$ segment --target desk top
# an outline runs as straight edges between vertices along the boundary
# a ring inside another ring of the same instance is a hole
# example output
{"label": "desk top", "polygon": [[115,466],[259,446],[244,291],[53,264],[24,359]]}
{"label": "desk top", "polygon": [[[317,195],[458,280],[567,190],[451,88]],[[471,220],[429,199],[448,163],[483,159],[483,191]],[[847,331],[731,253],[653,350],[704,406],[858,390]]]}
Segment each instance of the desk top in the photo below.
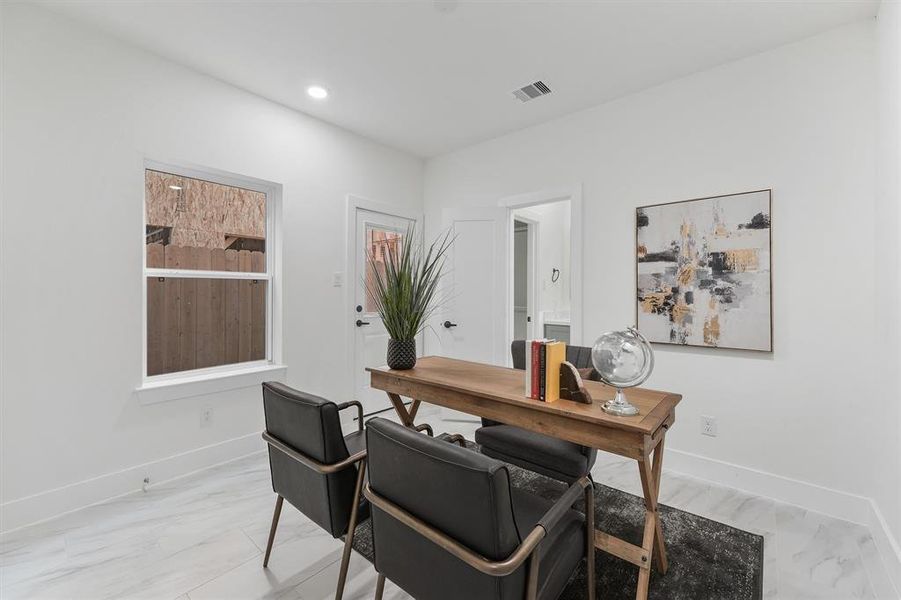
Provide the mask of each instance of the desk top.
{"label": "desk top", "polygon": [[601,405],[614,397],[615,389],[598,382],[584,381],[585,386],[593,399],[593,404],[584,404],[562,399],[555,402],[543,402],[525,397],[524,371],[502,367],[436,356],[418,358],[415,368],[408,370],[392,370],[387,367],[367,368],[372,374],[372,387],[380,390],[379,379],[387,376],[413,384],[422,384],[481,398],[528,408],[540,412],[555,414],[607,427],[649,435],[653,434],[672,412],[681,399],[681,394],[640,388],[630,388],[625,392],[629,401],[639,409],[639,415],[624,417],[609,415],[602,410]]}

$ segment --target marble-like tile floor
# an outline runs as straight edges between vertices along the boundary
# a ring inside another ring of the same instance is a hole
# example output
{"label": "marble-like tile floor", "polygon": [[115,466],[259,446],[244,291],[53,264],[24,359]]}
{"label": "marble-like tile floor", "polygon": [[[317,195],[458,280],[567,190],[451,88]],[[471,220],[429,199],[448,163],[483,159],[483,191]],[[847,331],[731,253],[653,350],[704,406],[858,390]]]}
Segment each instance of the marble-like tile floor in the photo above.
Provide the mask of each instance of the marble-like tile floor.
{"label": "marble-like tile floor", "polygon": [[[261,567],[274,501],[265,453],[261,453],[151,488],[146,492],[125,496],[4,535],[0,540],[0,596],[1,600],[75,598],[150,598],[168,600],[245,599],[325,600],[333,597],[342,545],[286,503],[268,571]],[[862,526],[664,470],[660,502],[765,536],[764,597],[768,599],[895,599],[894,592],[868,529]],[[640,482],[633,462],[602,454],[593,473],[597,482],[640,495]],[[351,600],[373,597],[376,575],[367,560],[353,554],[345,598]],[[430,422],[437,431],[459,432],[472,439],[475,422],[443,421],[439,409],[424,407],[417,421]],[[385,599],[409,598],[390,582],[386,587]]]}

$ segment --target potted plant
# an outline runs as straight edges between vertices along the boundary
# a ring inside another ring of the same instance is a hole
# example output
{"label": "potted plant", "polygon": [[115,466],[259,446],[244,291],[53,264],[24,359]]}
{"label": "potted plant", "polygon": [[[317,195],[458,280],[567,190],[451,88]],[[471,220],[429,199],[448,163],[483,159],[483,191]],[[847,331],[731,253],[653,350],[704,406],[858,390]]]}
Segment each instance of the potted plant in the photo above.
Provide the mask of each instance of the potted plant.
{"label": "potted plant", "polygon": [[390,337],[387,350],[387,363],[390,368],[401,370],[414,368],[416,361],[416,337],[425,328],[429,319],[439,306],[438,295],[438,285],[444,269],[446,254],[453,240],[448,232],[431,243],[427,251],[414,242],[415,228],[410,226],[399,244],[388,242],[382,246],[382,252],[373,253],[370,249],[368,257],[370,276],[364,284]]}

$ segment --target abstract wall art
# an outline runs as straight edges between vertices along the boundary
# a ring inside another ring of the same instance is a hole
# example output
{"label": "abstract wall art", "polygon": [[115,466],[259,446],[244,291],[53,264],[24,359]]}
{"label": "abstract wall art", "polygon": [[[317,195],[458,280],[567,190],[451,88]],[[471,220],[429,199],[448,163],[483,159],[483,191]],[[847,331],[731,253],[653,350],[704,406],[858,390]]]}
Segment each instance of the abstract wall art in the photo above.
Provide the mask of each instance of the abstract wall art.
{"label": "abstract wall art", "polygon": [[771,190],[757,191],[641,207],[636,212],[637,269],[637,327],[650,342],[695,346],[765,351],[772,351],[771,210]]}

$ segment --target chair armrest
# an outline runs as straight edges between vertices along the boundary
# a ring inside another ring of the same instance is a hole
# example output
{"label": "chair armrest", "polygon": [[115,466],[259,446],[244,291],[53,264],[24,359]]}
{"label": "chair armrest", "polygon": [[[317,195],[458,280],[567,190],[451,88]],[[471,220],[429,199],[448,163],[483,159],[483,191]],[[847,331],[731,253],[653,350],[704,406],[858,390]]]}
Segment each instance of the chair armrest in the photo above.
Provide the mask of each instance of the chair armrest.
{"label": "chair armrest", "polygon": [[349,401],[336,405],[339,412],[347,408],[353,407],[357,407],[358,419],[358,430],[362,431],[364,427],[363,418],[363,409],[362,404],[358,401]]}
{"label": "chair armrest", "polygon": [[388,500],[380,496],[367,484],[363,495],[375,506],[475,569],[490,576],[502,577],[513,573],[533,552],[546,534],[546,530],[537,524],[514,551],[505,560],[493,561],[486,558],[409,513]]}
{"label": "chair armrest", "polygon": [[570,486],[570,487],[539,520],[536,525],[544,528],[545,532],[550,532],[559,522],[560,520],[578,499],[582,497],[586,488],[591,485],[591,480],[586,476],[584,476]]}
{"label": "chair armrest", "polygon": [[459,445],[464,448],[466,448],[466,442],[464,437],[460,434],[443,434],[438,438],[451,443],[455,443]]}
{"label": "chair armrest", "polygon": [[365,449],[342,460],[336,463],[328,464],[321,463],[301,453],[270,434],[264,431],[262,437],[270,447],[275,449],[283,453],[294,460],[322,474],[329,474],[341,471],[366,458],[367,452]]}
{"label": "chair armrest", "polygon": [[430,437],[434,437],[434,433],[432,427],[428,424],[424,423],[414,427],[415,430],[420,432],[425,431]]}

